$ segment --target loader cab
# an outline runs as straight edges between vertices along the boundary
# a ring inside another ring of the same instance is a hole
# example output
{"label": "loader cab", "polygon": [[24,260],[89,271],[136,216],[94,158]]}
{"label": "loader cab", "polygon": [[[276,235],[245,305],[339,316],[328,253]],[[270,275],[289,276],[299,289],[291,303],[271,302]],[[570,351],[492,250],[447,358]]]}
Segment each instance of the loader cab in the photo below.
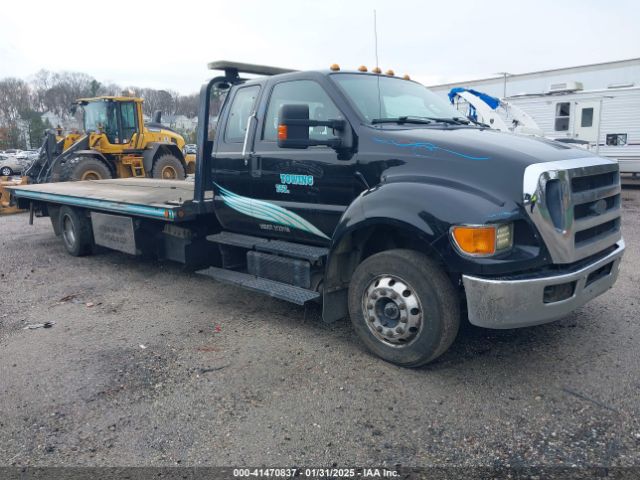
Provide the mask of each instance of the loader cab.
{"label": "loader cab", "polygon": [[104,133],[109,143],[115,145],[128,145],[135,141],[141,129],[141,99],[113,97],[99,97],[101,98],[79,100],[77,104],[83,109],[83,125],[85,133]]}

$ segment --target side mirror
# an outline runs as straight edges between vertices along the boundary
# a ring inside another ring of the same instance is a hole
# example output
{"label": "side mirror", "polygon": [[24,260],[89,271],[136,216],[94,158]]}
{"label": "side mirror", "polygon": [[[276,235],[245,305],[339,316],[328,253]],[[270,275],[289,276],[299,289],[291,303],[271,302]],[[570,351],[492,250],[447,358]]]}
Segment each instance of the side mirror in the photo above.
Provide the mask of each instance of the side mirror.
{"label": "side mirror", "polygon": [[334,137],[327,140],[317,140],[309,138],[309,127],[322,126],[331,128],[335,130],[344,131],[347,124],[345,120],[331,120],[321,121],[309,119],[309,106],[306,104],[290,104],[281,106],[278,124],[277,136],[278,146],[282,148],[295,148],[302,149],[312,146],[323,145],[338,149],[344,146],[341,137]]}
{"label": "side mirror", "polygon": [[159,124],[161,123],[162,111],[160,110],[156,110],[153,114],[152,121],[153,123],[157,123]]}
{"label": "side mirror", "polygon": [[77,108],[77,104],[72,104],[69,108],[69,112],[71,116],[74,116],[76,114]]}

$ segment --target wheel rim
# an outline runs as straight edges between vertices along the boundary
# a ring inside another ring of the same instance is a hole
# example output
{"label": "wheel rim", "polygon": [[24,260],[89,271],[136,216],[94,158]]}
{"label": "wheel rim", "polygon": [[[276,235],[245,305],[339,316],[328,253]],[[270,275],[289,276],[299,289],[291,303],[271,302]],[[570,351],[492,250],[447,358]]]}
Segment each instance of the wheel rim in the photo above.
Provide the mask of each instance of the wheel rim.
{"label": "wheel rim", "polygon": [[161,175],[163,179],[176,179],[177,177],[177,173],[176,169],[172,166],[167,166],[163,167],[161,171]]}
{"label": "wheel rim", "polygon": [[0,172],[2,176],[9,176],[11,174],[11,170],[7,167],[4,167]]}
{"label": "wheel rim", "polygon": [[98,180],[102,179],[102,176],[96,171],[92,170],[88,170],[81,175],[81,180]]}
{"label": "wheel rim", "polygon": [[75,243],[75,239],[76,239],[73,222],[69,216],[64,216],[63,221],[63,236],[65,241],[69,246],[73,246]]}
{"label": "wheel rim", "polygon": [[377,339],[389,346],[396,347],[403,347],[409,345],[419,334],[423,326],[423,310],[421,302],[411,285],[399,277],[391,275],[383,275],[373,279],[365,290],[362,301],[362,309],[367,327]]}

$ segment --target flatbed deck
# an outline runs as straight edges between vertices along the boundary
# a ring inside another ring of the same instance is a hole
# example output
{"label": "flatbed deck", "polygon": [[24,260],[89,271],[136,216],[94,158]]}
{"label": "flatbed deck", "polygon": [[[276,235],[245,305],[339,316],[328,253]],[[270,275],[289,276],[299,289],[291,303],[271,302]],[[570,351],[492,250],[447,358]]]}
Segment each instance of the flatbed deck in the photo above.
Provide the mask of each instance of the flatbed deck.
{"label": "flatbed deck", "polygon": [[[9,187],[17,199],[60,204],[157,219],[174,222],[192,219],[198,213],[193,202],[194,182],[179,180],[162,180],[142,178],[121,179],[50,183]],[[212,193],[208,191],[210,200]]]}

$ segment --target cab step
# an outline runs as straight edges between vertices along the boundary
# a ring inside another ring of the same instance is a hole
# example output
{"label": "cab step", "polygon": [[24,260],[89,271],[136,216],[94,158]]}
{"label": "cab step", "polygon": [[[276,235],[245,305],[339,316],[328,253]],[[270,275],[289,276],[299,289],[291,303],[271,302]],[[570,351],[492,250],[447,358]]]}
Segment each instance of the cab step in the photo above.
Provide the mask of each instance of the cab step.
{"label": "cab step", "polygon": [[209,268],[195,272],[223,283],[239,286],[260,293],[296,304],[300,305],[304,305],[308,302],[316,300],[320,298],[320,293],[315,291],[255,276],[250,274],[214,267]]}
{"label": "cab step", "polygon": [[313,246],[280,240],[270,240],[264,238],[228,232],[223,232],[216,234],[207,236],[207,240],[219,244],[232,246],[269,253],[282,255],[294,258],[302,259],[314,263],[326,258],[328,252],[327,248]]}

